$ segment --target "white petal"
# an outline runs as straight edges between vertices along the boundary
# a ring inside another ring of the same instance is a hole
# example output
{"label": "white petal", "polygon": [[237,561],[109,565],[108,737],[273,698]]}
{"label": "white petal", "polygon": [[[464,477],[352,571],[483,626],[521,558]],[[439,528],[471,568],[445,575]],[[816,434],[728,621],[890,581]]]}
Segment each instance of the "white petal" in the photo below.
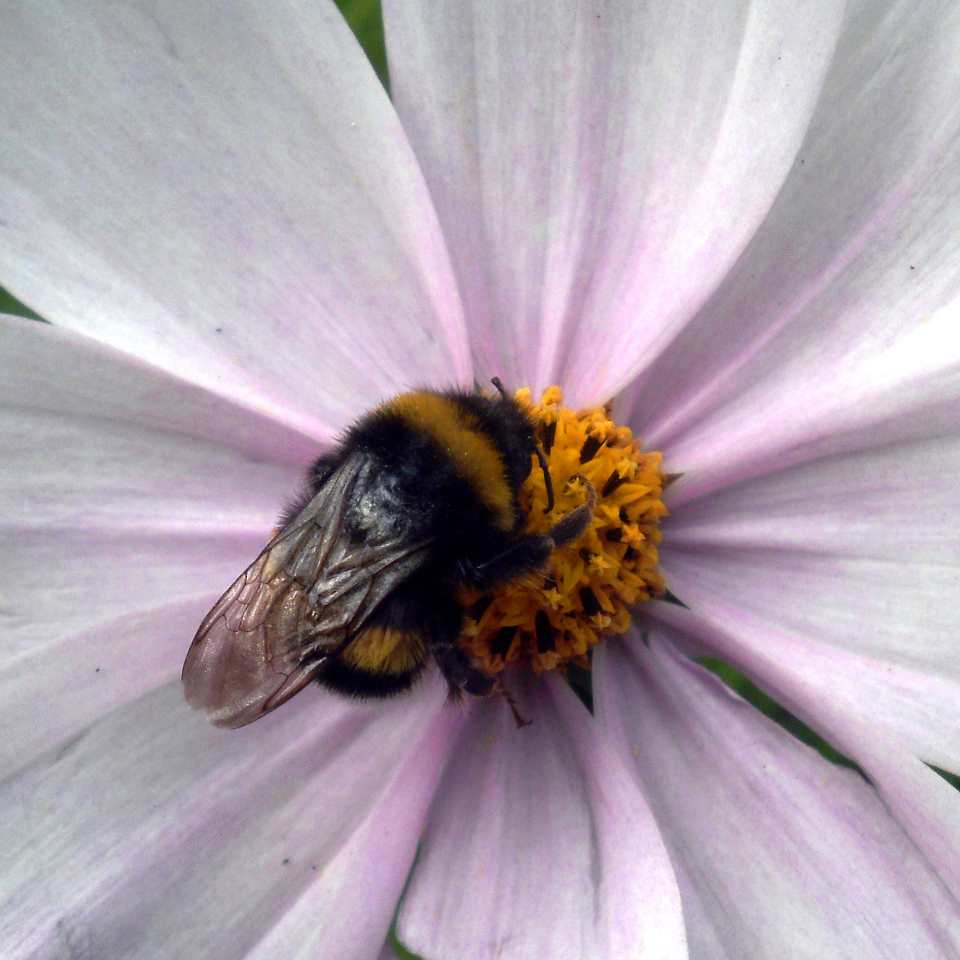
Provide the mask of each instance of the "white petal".
{"label": "white petal", "polygon": [[3,608],[4,645],[0,665],[0,769],[5,775],[40,752],[71,739],[102,714],[177,676],[188,643],[207,608],[262,548],[284,499],[297,485],[299,469],[264,461],[269,453],[297,459],[306,454],[306,438],[75,335],[30,320],[0,319],[0,441],[7,468],[0,473],[0,577],[5,585]]}
{"label": "white petal", "polygon": [[0,313],[0,404],[56,414],[66,411],[88,419],[121,420],[155,432],[182,434],[228,447],[254,460],[301,466],[308,464],[322,451],[315,439],[251,409],[242,399],[228,401],[169,372],[162,371],[134,357],[67,330]]}
{"label": "white petal", "polygon": [[326,695],[314,687],[270,717],[243,731],[219,732],[186,708],[177,682],[111,715],[68,747],[0,786],[2,844],[7,864],[0,879],[4,903],[0,935],[3,956],[13,959],[65,956],[159,959],[200,956],[209,960],[274,957],[367,960],[379,951],[415,852],[418,834],[450,740],[452,714],[441,711],[443,685],[431,680],[410,698],[363,706]]}
{"label": "white petal", "polygon": [[0,278],[14,293],[53,322],[73,328],[324,438],[379,397],[416,381],[446,382],[470,375],[460,305],[436,218],[414,157],[386,95],[334,5],[293,0],[215,4],[178,0],[113,4],[25,1],[8,10],[0,38],[3,94],[0,98]]}
{"label": "white petal", "polygon": [[632,398],[636,422],[648,443],[668,451],[671,469],[687,472],[675,495],[689,500],[715,488],[816,456],[941,432],[960,408],[960,272],[960,168],[953,148],[960,131],[960,6],[947,3],[865,3],[851,10],[811,126],[796,163],[769,216],[717,294],[645,376]]}
{"label": "white petal", "polygon": [[671,590],[695,611],[741,634],[755,649],[779,649],[781,657],[819,677],[821,696],[841,702],[867,722],[894,733],[928,762],[960,771],[960,665],[955,650],[960,618],[955,601],[960,576],[960,515],[956,512],[956,477],[960,469],[960,436],[830,458],[744,483],[682,506],[664,527],[663,566]]}
{"label": "white petal", "polygon": [[790,2],[656,5],[595,0],[552,0],[519,4],[502,0],[389,0],[384,4],[393,96],[430,185],[464,296],[475,360],[482,370],[537,387],[561,381],[572,404],[607,399],[675,335],[731,266],[772,203],[793,160],[818,96],[844,9],[840,3],[819,4],[816,16]]}
{"label": "white petal", "polygon": [[[104,350],[83,339],[31,321],[4,317],[0,322],[0,411],[8,469],[0,478],[0,495],[6,501],[3,516],[14,516],[21,527],[34,529],[67,528],[77,531],[97,529],[201,534],[268,531],[284,497],[293,492],[301,471],[295,467],[265,462],[265,453],[304,463],[310,447],[304,438],[182,382],[143,367],[122,354]],[[314,443],[313,456],[322,450]]]}
{"label": "white petal", "polygon": [[857,693],[853,675],[855,666],[844,662],[834,669],[851,673],[840,692],[827,686],[832,674],[815,656],[805,656],[805,646],[787,642],[770,622],[758,623],[737,615],[723,620],[716,605],[709,612],[709,619],[673,604],[657,603],[649,608],[661,631],[684,648],[693,643],[698,652],[714,655],[733,664],[864,770],[884,802],[956,901],[960,902],[960,794],[912,754],[911,744],[864,712],[863,703],[870,694],[868,678],[866,692]]}
{"label": "white petal", "polygon": [[755,960],[788,955],[792,958],[939,958],[960,952],[960,904],[949,894],[875,791],[855,772],[831,764],[728,691],[716,677],[672,651],[654,633],[648,643],[612,644],[595,658],[597,720],[636,773],[662,827],[680,878],[692,957]]}
{"label": "white petal", "polygon": [[520,695],[520,709],[533,723],[517,730],[505,703],[496,700],[475,706],[442,782],[398,920],[400,942],[424,957],[469,957],[478,960],[564,960],[578,958],[685,958],[686,949],[679,895],[673,873],[644,798],[599,735],[587,712],[560,681],[540,684]]}

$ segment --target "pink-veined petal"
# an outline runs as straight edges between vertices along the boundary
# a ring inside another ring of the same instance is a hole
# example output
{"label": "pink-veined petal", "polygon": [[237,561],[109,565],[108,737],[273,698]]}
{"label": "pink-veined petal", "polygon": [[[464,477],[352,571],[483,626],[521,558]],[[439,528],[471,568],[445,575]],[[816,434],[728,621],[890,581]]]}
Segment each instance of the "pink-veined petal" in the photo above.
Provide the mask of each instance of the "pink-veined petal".
{"label": "pink-veined petal", "polygon": [[300,480],[297,466],[269,462],[270,455],[302,461],[309,446],[302,436],[73,333],[15,317],[0,319],[0,442],[6,464],[0,475],[0,561],[5,586],[2,619],[4,642],[0,659],[0,769],[4,774],[76,735],[105,712],[178,675],[184,653],[202,617],[219,594],[260,551],[282,505]]}
{"label": "pink-veined petal", "polygon": [[674,336],[728,270],[769,208],[793,160],[816,102],[840,24],[842,3],[820,4],[816,16],[788,2],[659,5],[593,0],[550,0],[519,4],[505,0],[386,0],[384,7],[394,100],[427,177],[460,282],[476,365],[483,371],[538,388],[560,381],[573,405],[607,399]]}
{"label": "pink-veined petal", "polygon": [[794,462],[907,437],[932,436],[956,419],[960,401],[960,272],[960,172],[955,145],[960,132],[960,7],[950,4],[917,4],[906,2],[852,5],[817,111],[793,169],[765,223],[715,296],[644,376],[631,397],[633,420],[649,443],[668,452],[671,468],[687,474],[674,491],[678,502]]}
{"label": "pink-veined petal", "polygon": [[316,960],[369,960],[381,947],[415,852],[418,835],[457,722],[456,711],[441,708],[446,688],[433,677],[407,699],[361,705],[312,689],[244,732],[217,730],[186,707],[176,682],[106,717],[77,741],[1,785],[4,910],[0,918],[1,953],[10,960],[59,956],[163,958],[200,956],[210,960],[283,957]]}
{"label": "pink-veined petal", "polygon": [[718,657],[732,663],[847,756],[857,762],[870,779],[881,798],[959,904],[960,900],[960,797],[950,785],[915,756],[913,745],[893,726],[886,726],[866,710],[852,678],[857,664],[833,664],[834,671],[851,673],[845,680],[846,690],[831,689],[828,683],[833,677],[819,656],[805,656],[805,644],[791,642],[768,621],[756,621],[734,608],[724,609],[717,603],[709,605],[705,616],[669,603],[657,603],[648,608],[660,631],[685,649]]}
{"label": "pink-veined petal", "polygon": [[[41,754],[71,741],[108,712],[179,676],[186,650],[201,621],[221,591],[246,565],[242,553],[215,543],[184,550],[180,542],[60,538],[43,541],[27,536],[16,560],[2,564],[7,590],[3,620],[4,645],[0,657],[0,720],[5,734],[0,742],[0,779],[32,762]],[[82,556],[92,569],[76,574],[77,563],[64,558],[68,553]],[[101,606],[97,603],[104,594],[110,594]]]}
{"label": "pink-veined petal", "polygon": [[324,449],[305,437],[124,355],[66,331],[19,318],[0,316],[0,407],[3,411],[8,467],[15,456],[17,468],[5,471],[0,479],[9,505],[2,515],[34,528],[67,527],[81,530],[99,526],[145,533],[155,530],[186,533],[268,530],[283,497],[291,493],[305,465]]}
{"label": "pink-veined petal", "polygon": [[333,3],[298,0],[216,2],[25,2],[6,9],[0,47],[3,80],[0,98],[0,280],[48,319],[90,335],[323,439],[377,399],[412,383],[464,380],[470,373],[461,309],[443,240],[422,177],[390,102]]}
{"label": "pink-veined petal", "polygon": [[470,957],[476,960],[525,960],[581,958],[686,958],[685,938],[676,880],[645,801],[624,767],[599,736],[585,708],[563,683],[553,678],[523,691],[519,708],[533,723],[518,730],[505,703],[497,699],[474,707],[440,786],[397,924],[398,937],[409,949],[425,957]]}
{"label": "pink-veined petal", "polygon": [[79,411],[84,417],[129,421],[149,430],[182,434],[229,447],[254,460],[301,466],[310,463],[322,450],[317,440],[250,408],[240,400],[226,400],[168,371],[162,371],[140,359],[64,329],[0,313],[0,402],[39,411]]}
{"label": "pink-veined petal", "polygon": [[746,482],[682,506],[665,525],[661,559],[670,589],[693,610],[732,629],[742,628],[745,643],[817,676],[821,695],[844,705],[862,719],[900,738],[925,761],[960,771],[960,665],[956,642],[960,621],[955,600],[960,579],[960,517],[956,509],[956,477],[960,471],[960,436],[947,437],[833,457]]}
{"label": "pink-veined petal", "polygon": [[960,954],[960,905],[941,884],[932,868],[873,788],[858,773],[829,763],[732,693],[715,677],[678,654],[653,631],[646,646],[636,637],[601,650],[594,663],[596,710],[600,725],[633,768],[661,826],[680,880],[692,958],[761,960],[786,954],[793,958],[933,959]]}
{"label": "pink-veined petal", "polygon": [[[361,768],[391,767],[393,774],[391,781],[349,841],[323,869],[320,882],[302,895],[250,954],[251,960],[273,960],[278,957],[300,960],[343,957],[364,960],[371,955],[393,918],[398,900],[412,865],[428,807],[449,751],[453,748],[463,719],[457,705],[440,706],[448,688],[432,674],[425,683],[431,690],[426,698],[421,690],[414,694],[414,703],[370,703],[365,711],[374,718],[370,737],[360,746],[370,749],[371,757],[363,758],[358,751],[353,762]],[[412,727],[413,711],[443,711],[423,733]],[[362,803],[366,785],[354,783],[344,788],[344,795]],[[373,738],[390,723],[391,727],[381,743]],[[349,760],[344,760],[342,769],[350,776]],[[397,715],[405,725],[397,724]]]}

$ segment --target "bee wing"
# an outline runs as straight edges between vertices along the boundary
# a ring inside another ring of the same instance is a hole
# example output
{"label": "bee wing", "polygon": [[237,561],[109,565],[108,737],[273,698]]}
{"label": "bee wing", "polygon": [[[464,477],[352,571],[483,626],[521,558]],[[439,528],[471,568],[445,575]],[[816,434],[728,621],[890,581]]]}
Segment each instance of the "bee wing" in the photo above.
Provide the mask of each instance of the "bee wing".
{"label": "bee wing", "polygon": [[422,563],[429,543],[395,540],[358,546],[348,543],[342,525],[349,497],[356,487],[374,479],[370,464],[357,454],[342,465],[300,513],[272,541],[217,602],[200,626],[187,654],[182,673],[186,699],[193,707],[203,709],[216,726],[237,727],[253,722],[303,689],[316,675],[330,655],[343,648],[362,626],[379,603]]}

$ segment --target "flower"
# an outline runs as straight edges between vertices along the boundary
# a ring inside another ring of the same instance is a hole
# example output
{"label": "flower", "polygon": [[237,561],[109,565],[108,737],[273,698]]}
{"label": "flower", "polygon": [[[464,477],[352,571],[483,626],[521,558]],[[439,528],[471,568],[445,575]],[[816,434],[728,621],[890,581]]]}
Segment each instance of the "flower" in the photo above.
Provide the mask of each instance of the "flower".
{"label": "flower", "polygon": [[[400,939],[428,958],[671,957],[939,957],[960,951],[960,803],[930,765],[959,770],[957,628],[958,288],[960,9],[938,4],[785,4],[479,3],[393,0],[385,5],[393,106],[332,6],[294,2],[17,4],[3,30],[0,279],[54,325],[3,319],[6,574],[2,679],[4,892],[0,936],[5,957],[376,957],[420,845],[396,924]],[[177,677],[185,644],[216,595],[255,554],[304,464],[355,414],[413,382],[467,382],[476,373],[539,389],[559,382],[573,407],[607,399],[681,478],[669,489],[661,568],[679,604],[649,603],[630,639],[605,643],[594,658],[595,720],[554,674],[517,691],[534,724],[517,733],[501,703],[444,710],[442,685],[425,681],[406,701],[357,705],[307,693],[241,734],[214,730],[184,707]],[[828,763],[733,695],[690,657],[706,653],[732,662],[858,763],[865,776]]]}

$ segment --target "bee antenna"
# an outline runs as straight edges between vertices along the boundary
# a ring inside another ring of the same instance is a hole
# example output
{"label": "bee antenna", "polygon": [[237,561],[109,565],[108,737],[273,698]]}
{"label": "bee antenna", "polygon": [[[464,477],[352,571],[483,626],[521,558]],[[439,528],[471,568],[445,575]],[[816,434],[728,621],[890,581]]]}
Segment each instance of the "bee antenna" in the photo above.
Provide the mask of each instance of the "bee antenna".
{"label": "bee antenna", "polygon": [[[555,501],[552,481],[545,455],[540,445],[536,444],[534,450],[543,474],[547,498],[547,505],[545,509],[545,513],[549,513],[553,510]],[[492,377],[491,382],[498,391],[503,399],[507,400],[507,393],[499,377]]]}
{"label": "bee antenna", "polygon": [[545,455],[540,444],[536,444],[534,449],[543,474],[545,487],[547,498],[547,504],[544,512],[549,513],[553,510],[554,504],[554,494],[551,476]]}

